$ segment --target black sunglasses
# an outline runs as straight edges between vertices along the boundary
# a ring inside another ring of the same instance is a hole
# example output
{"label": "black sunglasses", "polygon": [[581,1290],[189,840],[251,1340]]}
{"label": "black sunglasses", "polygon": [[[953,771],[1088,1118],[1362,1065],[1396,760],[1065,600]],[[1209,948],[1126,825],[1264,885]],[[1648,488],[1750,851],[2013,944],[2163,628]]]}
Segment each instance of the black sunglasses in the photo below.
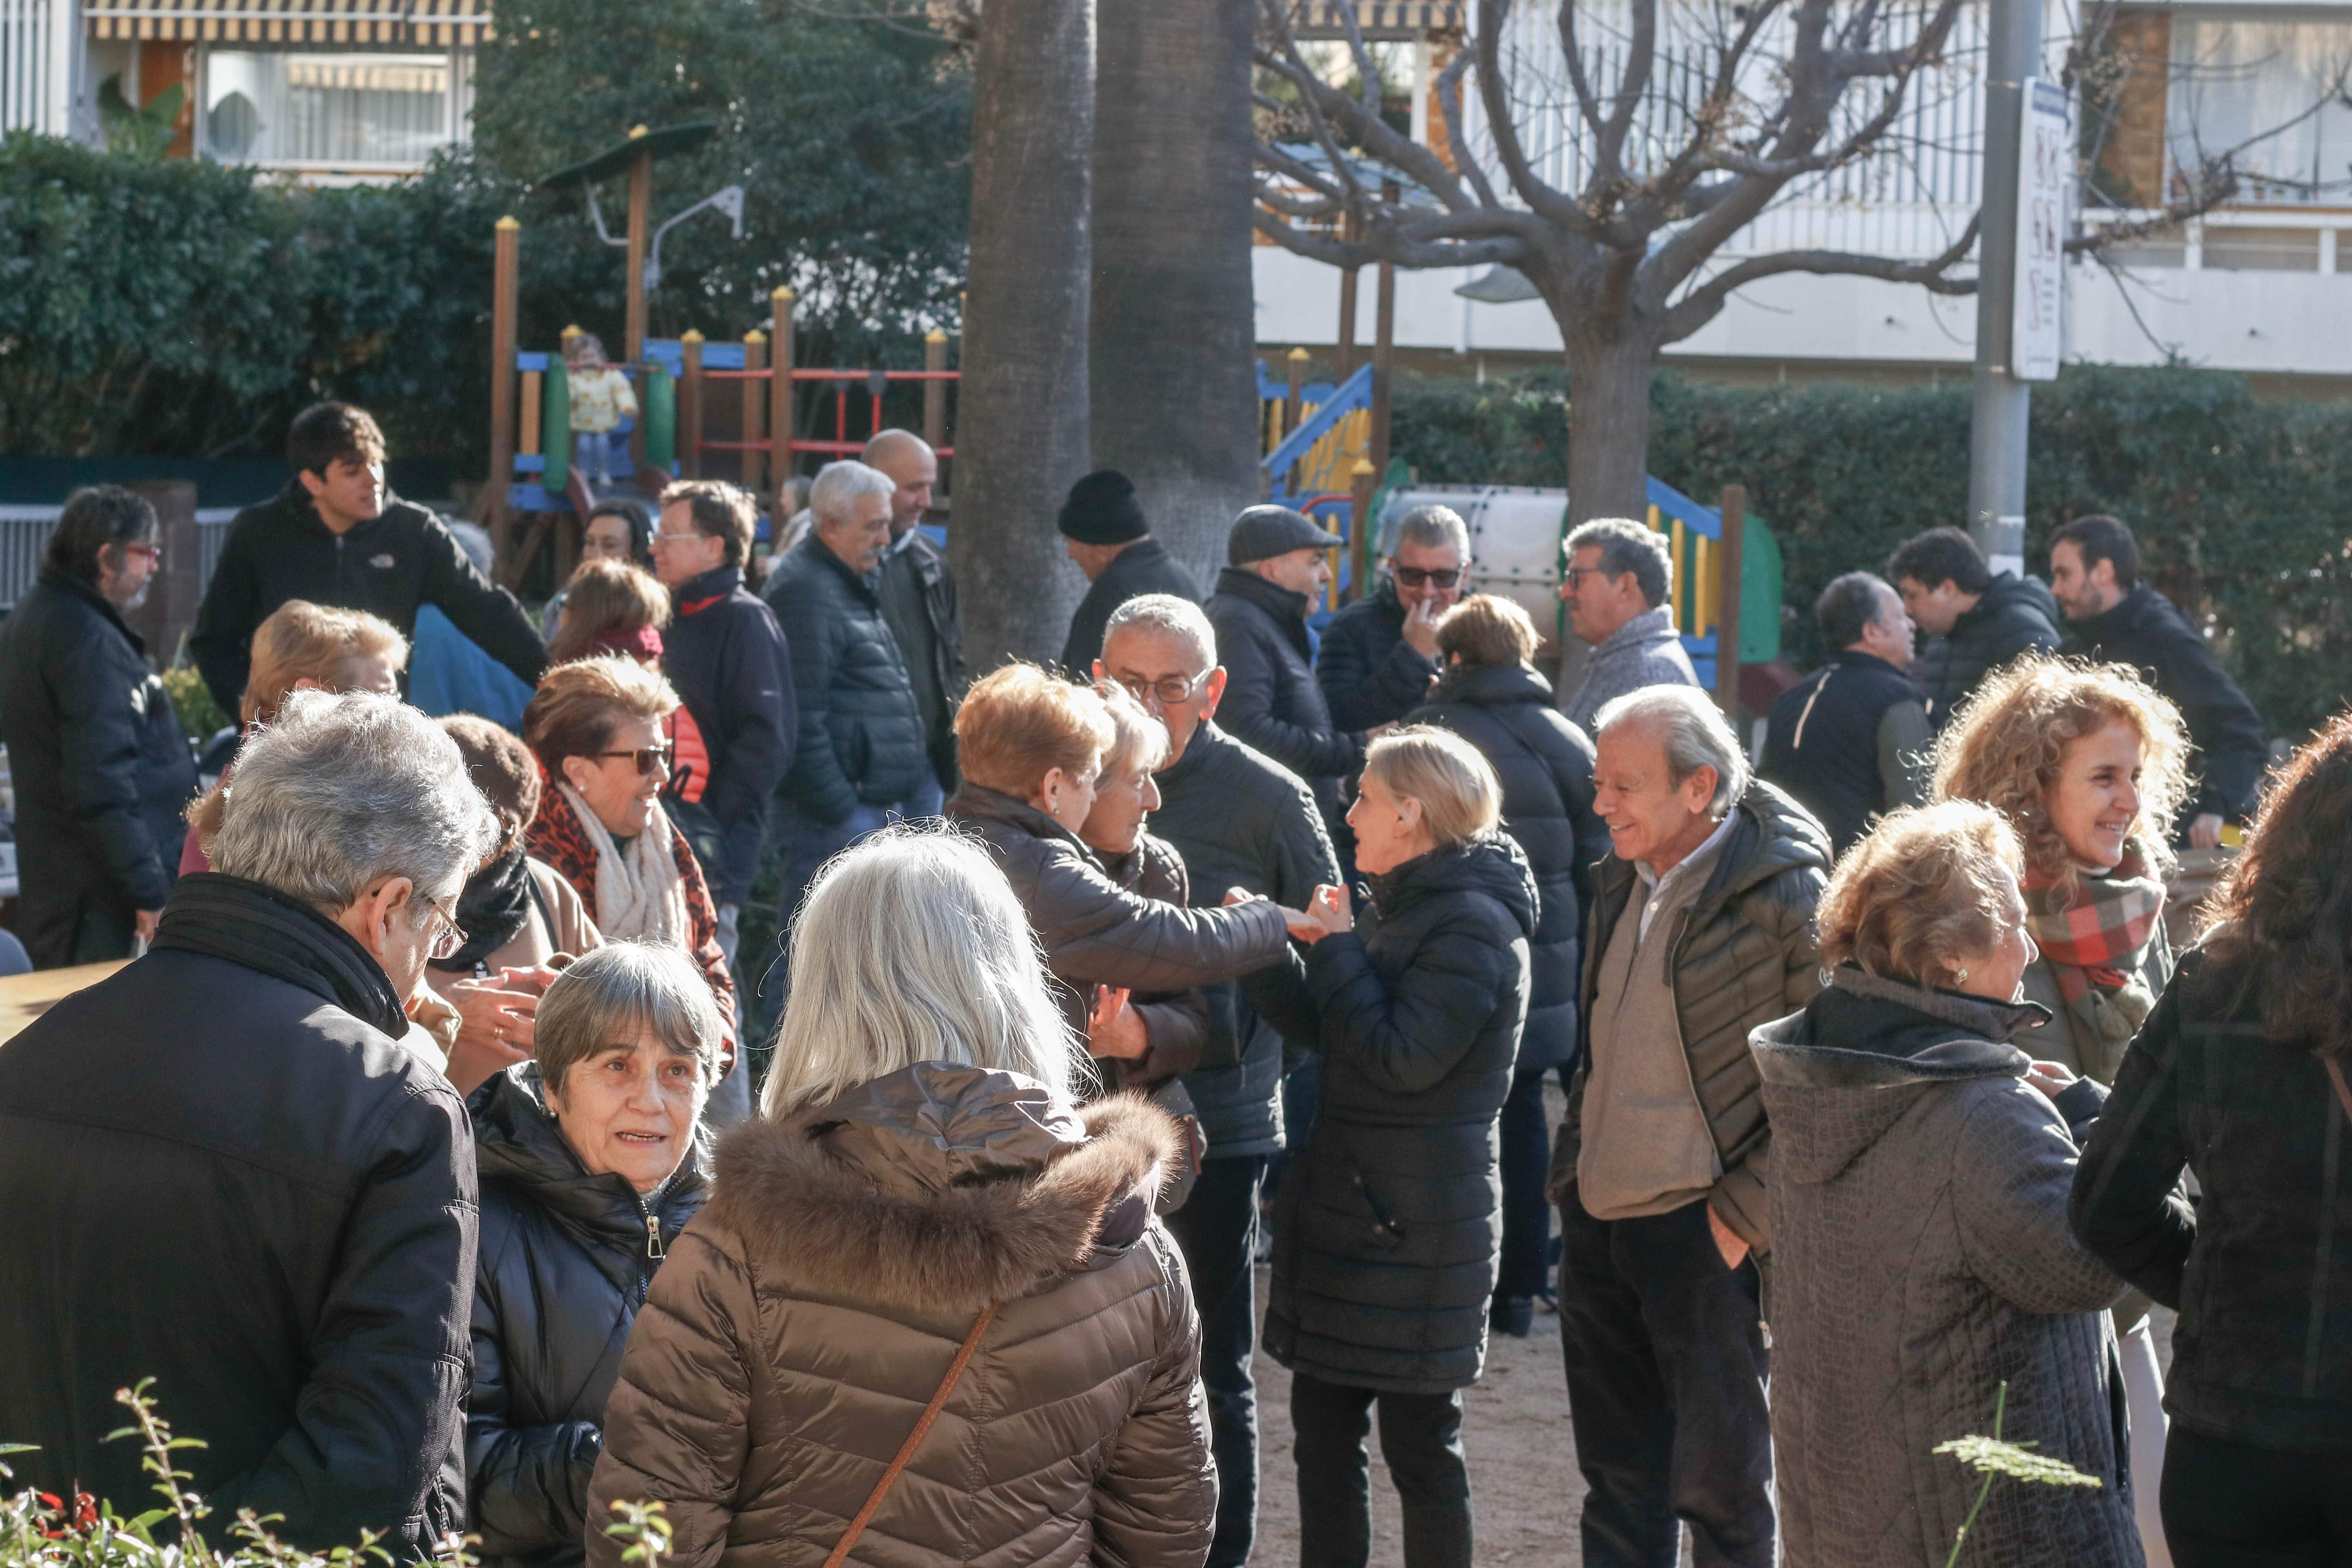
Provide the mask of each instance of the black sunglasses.
{"label": "black sunglasses", "polygon": [[635,758],[639,775],[644,776],[654,774],[657,767],[664,772],[675,773],[675,743],[658,748],[604,751],[595,754],[601,759]]}
{"label": "black sunglasses", "polygon": [[1399,565],[1392,568],[1392,574],[1399,584],[1415,589],[1433,584],[1440,589],[1448,589],[1456,585],[1462,575],[1460,568],[1427,569]]}

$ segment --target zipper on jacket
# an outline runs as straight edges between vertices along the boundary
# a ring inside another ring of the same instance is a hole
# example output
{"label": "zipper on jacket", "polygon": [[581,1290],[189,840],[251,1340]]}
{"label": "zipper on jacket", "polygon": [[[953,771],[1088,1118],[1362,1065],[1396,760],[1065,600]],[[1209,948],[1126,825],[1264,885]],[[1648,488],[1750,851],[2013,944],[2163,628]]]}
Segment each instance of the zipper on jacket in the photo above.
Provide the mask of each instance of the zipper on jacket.
{"label": "zipper on jacket", "polygon": [[658,1217],[649,1210],[646,1213],[646,1224],[647,1235],[646,1255],[650,1260],[657,1263],[663,1260],[666,1256],[661,1240]]}

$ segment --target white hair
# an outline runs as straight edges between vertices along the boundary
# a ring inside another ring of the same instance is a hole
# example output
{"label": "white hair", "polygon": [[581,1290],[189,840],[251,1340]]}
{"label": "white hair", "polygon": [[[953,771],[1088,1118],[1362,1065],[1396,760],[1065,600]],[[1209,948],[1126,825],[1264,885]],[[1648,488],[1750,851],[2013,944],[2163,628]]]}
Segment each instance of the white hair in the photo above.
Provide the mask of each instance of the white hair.
{"label": "white hair", "polygon": [[1746,790],[1748,780],[1748,766],[1735,734],[1712,700],[1697,689],[1676,684],[1645,687],[1609,701],[1595,718],[1595,740],[1612,730],[1637,723],[1657,724],[1673,783],[1679,784],[1703,765],[1716,770],[1717,785],[1708,805],[1708,815],[1720,820]]}
{"label": "white hair", "polygon": [[1103,643],[1106,651],[1114,635],[1131,626],[1189,643],[1201,660],[1202,672],[1216,666],[1218,658],[1215,629],[1198,604],[1176,595],[1150,594],[1129,598],[1114,610],[1107,622]]}
{"label": "white hair", "polygon": [[841,523],[853,521],[856,498],[867,494],[877,494],[887,500],[895,496],[898,482],[880,470],[857,460],[846,459],[827,464],[818,471],[810,489],[809,507],[815,521]]}
{"label": "white hair", "polygon": [[1463,518],[1453,509],[1437,503],[1411,508],[1399,518],[1390,553],[1408,543],[1426,548],[1442,547],[1453,549],[1459,563],[1466,567],[1471,561],[1471,546],[1467,527]]}
{"label": "white hair", "polygon": [[695,1058],[702,1070],[698,1092],[704,1095],[717,1082],[722,1026],[708,979],[683,949],[673,943],[613,940],[577,959],[548,985],[534,1016],[534,1054],[551,1098],[565,1098],[571,1068],[596,1058],[616,1041],[627,1041],[638,1031],[650,1029],[671,1053]]}
{"label": "white hair", "polygon": [[439,724],[390,695],[301,690],[289,694],[275,721],[248,741],[236,761],[219,827],[209,847],[215,870],[259,883],[332,914],[354,904],[371,884],[389,877],[405,877],[425,896],[444,900],[455,894],[502,834],[495,813],[471,779],[462,752]]}
{"label": "white hair", "polygon": [[1067,1097],[1082,1050],[1048,991],[1045,962],[1024,908],[1003,874],[978,844],[950,827],[903,826],[877,834],[836,856],[819,871],[792,927],[789,994],[761,1109],[772,1121],[830,1100],[859,1085],[922,1062],[948,1062],[1021,1073]]}

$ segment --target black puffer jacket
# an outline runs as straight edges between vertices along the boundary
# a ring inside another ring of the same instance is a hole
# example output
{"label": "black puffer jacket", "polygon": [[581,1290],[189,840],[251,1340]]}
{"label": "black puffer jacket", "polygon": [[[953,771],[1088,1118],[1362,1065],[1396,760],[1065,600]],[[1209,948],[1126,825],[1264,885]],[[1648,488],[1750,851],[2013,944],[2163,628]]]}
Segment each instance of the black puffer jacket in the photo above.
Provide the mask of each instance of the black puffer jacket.
{"label": "black puffer jacket", "polygon": [[1339,609],[1322,633],[1315,670],[1333,723],[1349,731],[1363,731],[1398,720],[1428,700],[1431,683],[1439,674],[1439,665],[1405,642],[1402,633],[1406,614],[1391,578],[1384,576],[1376,594]]}
{"label": "black puffer jacket", "polygon": [[2230,818],[2248,813],[2267,759],[2267,737],[2259,713],[2226,673],[2209,645],[2173,604],[2142,582],[2105,614],[2070,625],[2065,648],[2069,653],[2132,665],[2179,708],[2199,756],[2200,775],[2196,791],[2182,811],[2184,820],[2207,812]]}
{"label": "black puffer jacket", "polygon": [[835,825],[847,819],[859,804],[893,805],[908,799],[920,780],[928,760],[924,731],[904,658],[883,617],[877,592],[877,575],[857,576],[813,530],[787,552],[765,584],[764,594],[786,636],[797,701],[799,733],[792,766],[781,792],[819,820]]}
{"label": "black puffer jacket", "polygon": [[472,1310],[473,1377],[467,1427],[469,1528],[482,1537],[481,1556],[488,1564],[552,1568],[583,1562],[587,1489],[602,1447],[603,1419],[630,1331],[660,1259],[709,1196],[709,1145],[701,1130],[686,1162],[649,1204],[619,1174],[589,1174],[548,1113],[535,1064],[525,1063],[495,1075],[468,1099],[482,1189],[480,1246]]}
{"label": "black puffer jacket", "polygon": [[1336,837],[1339,833],[1340,782],[1352,779],[1362,768],[1364,744],[1361,736],[1337,731],[1311,666],[1311,646],[1306,624],[1308,600],[1245,569],[1225,568],[1203,609],[1216,633],[1220,662],[1227,672],[1227,682],[1218,717],[1230,733],[1302,777],[1312,790]]}
{"label": "black puffer jacket", "polygon": [[99,910],[127,934],[136,910],[161,910],[175,879],[184,830],[178,815],[195,793],[196,776],[186,735],[162,685],[146,663],[143,643],[91,585],[68,574],[47,573],[0,625],[0,735],[7,746],[16,793],[21,898],[16,930],[38,967],[75,963],[74,941],[86,911]]}
{"label": "black puffer jacket", "polygon": [[1193,578],[1158,541],[1148,536],[1130,544],[1110,562],[1094,580],[1074,613],[1060,660],[1066,671],[1076,679],[1087,679],[1101,651],[1109,617],[1129,600],[1149,594],[1170,594],[1198,604],[1201,596]]}
{"label": "black puffer jacket", "polygon": [[1308,951],[1306,977],[1325,1060],[1320,1110],[1310,1136],[1280,1185],[1265,1348],[1286,1367],[1336,1384],[1398,1393],[1443,1393],[1466,1386],[1480,1375],[1500,1240],[1497,1116],[1508,1094],[1528,994],[1529,940],[1537,926],[1538,894],[1523,854],[1496,834],[1431,852],[1379,878],[1355,931],[1323,938]]}
{"label": "black puffer jacket", "polygon": [[[2352,1223],[2352,1127],[2321,1062],[2304,1043],[2268,1038],[2256,1006],[2234,995],[2240,973],[2191,952],[2130,1047],[2077,1170],[2069,1213],[2076,1236],[2133,1285],[2179,1314],[2165,1403],[2175,1422],[2203,1436],[2268,1450],[2352,1457],[2352,1248],[2344,1238]],[[2201,1195],[2192,1205],[2178,1186],[2183,1168],[2194,1171]]]}
{"label": "black puffer jacket", "polygon": [[1045,812],[1009,795],[967,781],[946,804],[946,816],[984,845],[1014,889],[1043,946],[1065,1016],[1082,1039],[1095,986],[1124,986],[1140,994],[1180,993],[1283,962],[1288,953],[1286,927],[1277,906],[1263,900],[1226,909],[1194,909],[1140,896],[1110,879],[1088,849]]}
{"label": "black puffer jacket", "polygon": [[182,878],[165,907],[153,951],[99,984],[58,1003],[0,1051],[0,1431],[39,1450],[10,1457],[18,1484],[70,1496],[77,1485],[131,1513],[154,1500],[137,1445],[103,1440],[128,1418],[113,1394],[146,1376],[178,1435],[205,1442],[176,1456],[213,1510],[205,1528],[225,1537],[241,1509],[286,1516],[278,1536],[310,1550],[356,1544],[362,1529],[389,1533],[382,1545],[401,1563],[421,1557],[464,1522],[463,1406],[477,1235],[476,1168],[463,1106],[442,1076],[398,1041],[408,1023],[388,977],[357,942],[310,907],[249,881],[208,872]]}
{"label": "black puffer jacket", "polygon": [[1926,695],[1930,723],[1940,729],[1985,677],[2030,649],[2053,650],[2059,647],[2056,602],[2041,582],[2005,572],[1996,574],[1977,604],[1958,616],[1950,634],[1929,637],[1911,675]]}
{"label": "black puffer jacket", "polygon": [[512,595],[494,585],[478,570],[439,515],[385,492],[380,515],[338,536],[326,527],[298,479],[277,497],[240,511],[233,521],[203,600],[188,647],[222,710],[236,714],[249,673],[251,637],[263,619],[291,598],[373,613],[413,638],[420,606],[433,604],[469,639],[527,684],[535,683],[546,665],[541,640]]}
{"label": "black puffer jacket", "polygon": [[1579,1000],[1589,871],[1610,854],[1609,831],[1594,812],[1593,742],[1554,706],[1552,689],[1541,675],[1525,667],[1457,667],[1445,676],[1427,706],[1407,715],[1409,721],[1440,724],[1472,742],[1495,768],[1503,787],[1503,830],[1517,843],[1530,863],[1539,897],[1539,916],[1531,948],[1531,996],[1518,1058],[1519,1070],[1546,1069],[1574,1061],[1580,1045]]}
{"label": "black puffer jacket", "polygon": [[[1769,1132],[1748,1037],[1752,1031],[1804,1005],[1821,988],[1813,917],[1832,863],[1826,832],[1798,803],[1767,783],[1752,781],[1734,808],[1738,816],[1706,885],[1682,917],[1668,959],[1683,1047],[1724,1173],[1708,1196],[1717,1215],[1760,1256],[1771,1247],[1767,1191]],[[1613,855],[1599,867],[1584,958],[1583,1012],[1591,1017],[1601,965],[1616,922],[1630,909],[1635,867]],[[1572,1081],[1548,1184],[1556,1197],[1575,1179],[1588,1062]]]}

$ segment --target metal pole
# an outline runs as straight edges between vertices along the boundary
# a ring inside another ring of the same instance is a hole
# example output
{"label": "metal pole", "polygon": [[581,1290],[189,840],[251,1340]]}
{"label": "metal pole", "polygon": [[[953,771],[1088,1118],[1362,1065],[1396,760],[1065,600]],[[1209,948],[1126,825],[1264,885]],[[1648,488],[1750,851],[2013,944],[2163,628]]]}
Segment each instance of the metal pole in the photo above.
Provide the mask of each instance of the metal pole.
{"label": "metal pole", "polygon": [[1973,375],[1969,531],[1995,570],[2022,573],[2030,388],[2011,365],[2015,295],[2023,83],[2040,71],[2042,0],[1989,0],[1989,41],[1984,120],[1983,222],[1980,235],[1976,353]]}
{"label": "metal pole", "polygon": [[679,414],[679,453],[685,478],[702,479],[702,416],[705,387],[703,357],[706,339],[697,329],[688,328],[681,336],[683,374]]}
{"label": "metal pole", "polygon": [[1717,609],[1717,700],[1726,717],[1738,726],[1740,697],[1740,626],[1743,616],[1742,597],[1745,493],[1743,485],[1726,486],[1721,494],[1720,519],[1721,535],[1717,552],[1719,601]]}

